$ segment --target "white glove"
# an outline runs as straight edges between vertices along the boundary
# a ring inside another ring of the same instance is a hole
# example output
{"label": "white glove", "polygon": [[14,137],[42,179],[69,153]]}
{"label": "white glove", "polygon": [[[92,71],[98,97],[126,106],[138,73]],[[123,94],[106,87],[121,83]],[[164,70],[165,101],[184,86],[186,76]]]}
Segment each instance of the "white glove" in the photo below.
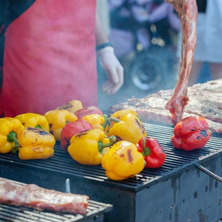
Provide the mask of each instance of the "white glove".
{"label": "white glove", "polygon": [[104,68],[105,71],[108,77],[108,80],[102,86],[102,91],[108,94],[113,94],[117,92],[121,87],[123,85],[124,79],[124,75],[123,68],[116,57],[114,53],[114,51],[113,47],[109,46],[98,51],[97,54],[100,62]]}

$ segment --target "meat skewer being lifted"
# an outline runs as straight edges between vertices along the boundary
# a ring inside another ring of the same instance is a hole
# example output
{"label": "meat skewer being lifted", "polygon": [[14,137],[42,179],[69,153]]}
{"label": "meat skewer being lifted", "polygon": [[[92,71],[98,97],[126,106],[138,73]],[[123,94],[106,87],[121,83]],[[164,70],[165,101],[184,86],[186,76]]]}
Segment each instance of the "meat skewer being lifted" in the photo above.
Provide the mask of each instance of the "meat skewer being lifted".
{"label": "meat skewer being lifted", "polygon": [[198,12],[197,7],[196,0],[166,0],[167,2],[172,3],[179,16],[181,22],[182,40],[181,56],[179,72],[178,80],[172,96],[165,106],[165,108],[169,110],[171,114],[171,118],[174,124],[175,124],[182,119],[183,112],[184,108],[188,101],[187,93],[188,79],[190,74],[193,61],[193,58],[196,45],[196,24]]}

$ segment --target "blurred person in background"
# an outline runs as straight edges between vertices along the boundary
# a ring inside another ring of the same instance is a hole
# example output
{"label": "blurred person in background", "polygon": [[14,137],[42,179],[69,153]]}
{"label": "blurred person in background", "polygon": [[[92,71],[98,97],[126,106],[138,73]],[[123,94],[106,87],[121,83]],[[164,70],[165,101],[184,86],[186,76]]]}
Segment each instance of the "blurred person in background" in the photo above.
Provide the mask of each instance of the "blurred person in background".
{"label": "blurred person in background", "polygon": [[114,51],[108,40],[107,36],[103,29],[96,11],[96,0],[4,0],[0,0],[0,14],[1,18],[0,22],[1,64],[0,65],[3,72],[3,79],[0,94],[0,114],[6,116],[14,116],[21,113],[32,112],[42,114],[63,104],[68,101],[75,99],[80,100],[84,106],[97,105],[97,79],[96,50],[99,59],[106,72],[108,79],[106,83],[102,86],[104,92],[108,94],[116,93],[123,84],[123,69],[119,62],[114,55]]}
{"label": "blurred person in background", "polygon": [[[197,26],[197,35],[196,48],[194,56],[194,61],[192,67],[191,73],[189,79],[189,85],[191,86],[197,82],[198,78],[203,78],[203,76],[198,76],[201,75],[204,73],[200,73],[203,64],[208,62],[209,69],[211,76],[212,81],[216,79],[222,78],[222,45],[221,41],[222,33],[222,0],[197,0],[198,11]],[[178,56],[180,56],[181,50],[181,32],[179,36],[178,49]]]}

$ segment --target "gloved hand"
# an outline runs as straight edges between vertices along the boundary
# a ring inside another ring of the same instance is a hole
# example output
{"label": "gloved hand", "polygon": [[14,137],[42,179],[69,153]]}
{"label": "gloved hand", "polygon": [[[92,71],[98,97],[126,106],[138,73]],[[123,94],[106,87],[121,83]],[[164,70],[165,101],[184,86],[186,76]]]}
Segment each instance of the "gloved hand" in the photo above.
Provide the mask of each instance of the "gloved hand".
{"label": "gloved hand", "polygon": [[102,86],[102,91],[108,94],[113,94],[117,92],[121,87],[123,85],[124,79],[124,73],[123,68],[116,57],[114,53],[114,49],[110,46],[109,46],[107,47],[106,47],[97,52],[98,57],[100,62],[104,68],[105,71],[108,77],[108,80]]}

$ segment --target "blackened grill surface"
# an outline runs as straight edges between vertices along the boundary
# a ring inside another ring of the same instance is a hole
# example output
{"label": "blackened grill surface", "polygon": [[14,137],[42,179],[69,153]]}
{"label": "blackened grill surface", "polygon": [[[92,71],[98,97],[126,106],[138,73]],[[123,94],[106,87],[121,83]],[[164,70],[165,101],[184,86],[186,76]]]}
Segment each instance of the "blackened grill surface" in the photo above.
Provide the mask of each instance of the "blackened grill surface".
{"label": "blackened grill surface", "polygon": [[156,138],[164,149],[167,157],[163,166],[158,169],[145,169],[135,177],[124,181],[112,181],[107,178],[103,169],[99,166],[88,166],[79,164],[72,159],[67,152],[62,150],[59,144],[56,144],[54,156],[50,159],[46,160],[37,160],[21,161],[16,155],[8,154],[0,155],[0,162],[7,162],[7,164],[14,164],[12,165],[32,169],[37,173],[40,170],[44,170],[45,173],[51,173],[55,172],[63,174],[77,177],[85,180],[89,180],[100,183],[103,182],[104,185],[113,187],[116,186],[125,190],[137,191],[145,188],[158,181],[171,177],[175,174],[187,168],[194,167],[194,164],[203,162],[207,159],[215,157],[215,155],[219,155],[222,151],[222,138],[212,136],[205,147],[201,149],[187,152],[188,151],[178,150],[173,148],[170,142],[171,137],[174,129],[170,127],[144,123],[144,125],[148,135]]}
{"label": "blackened grill surface", "polygon": [[0,221],[22,222],[34,222],[38,221],[45,222],[62,222],[87,221],[94,217],[97,217],[111,210],[112,206],[113,205],[107,204],[106,204],[90,200],[86,215],[75,214],[71,214],[46,212],[46,211],[42,212],[28,208],[24,207],[9,206],[9,205],[0,204]]}

